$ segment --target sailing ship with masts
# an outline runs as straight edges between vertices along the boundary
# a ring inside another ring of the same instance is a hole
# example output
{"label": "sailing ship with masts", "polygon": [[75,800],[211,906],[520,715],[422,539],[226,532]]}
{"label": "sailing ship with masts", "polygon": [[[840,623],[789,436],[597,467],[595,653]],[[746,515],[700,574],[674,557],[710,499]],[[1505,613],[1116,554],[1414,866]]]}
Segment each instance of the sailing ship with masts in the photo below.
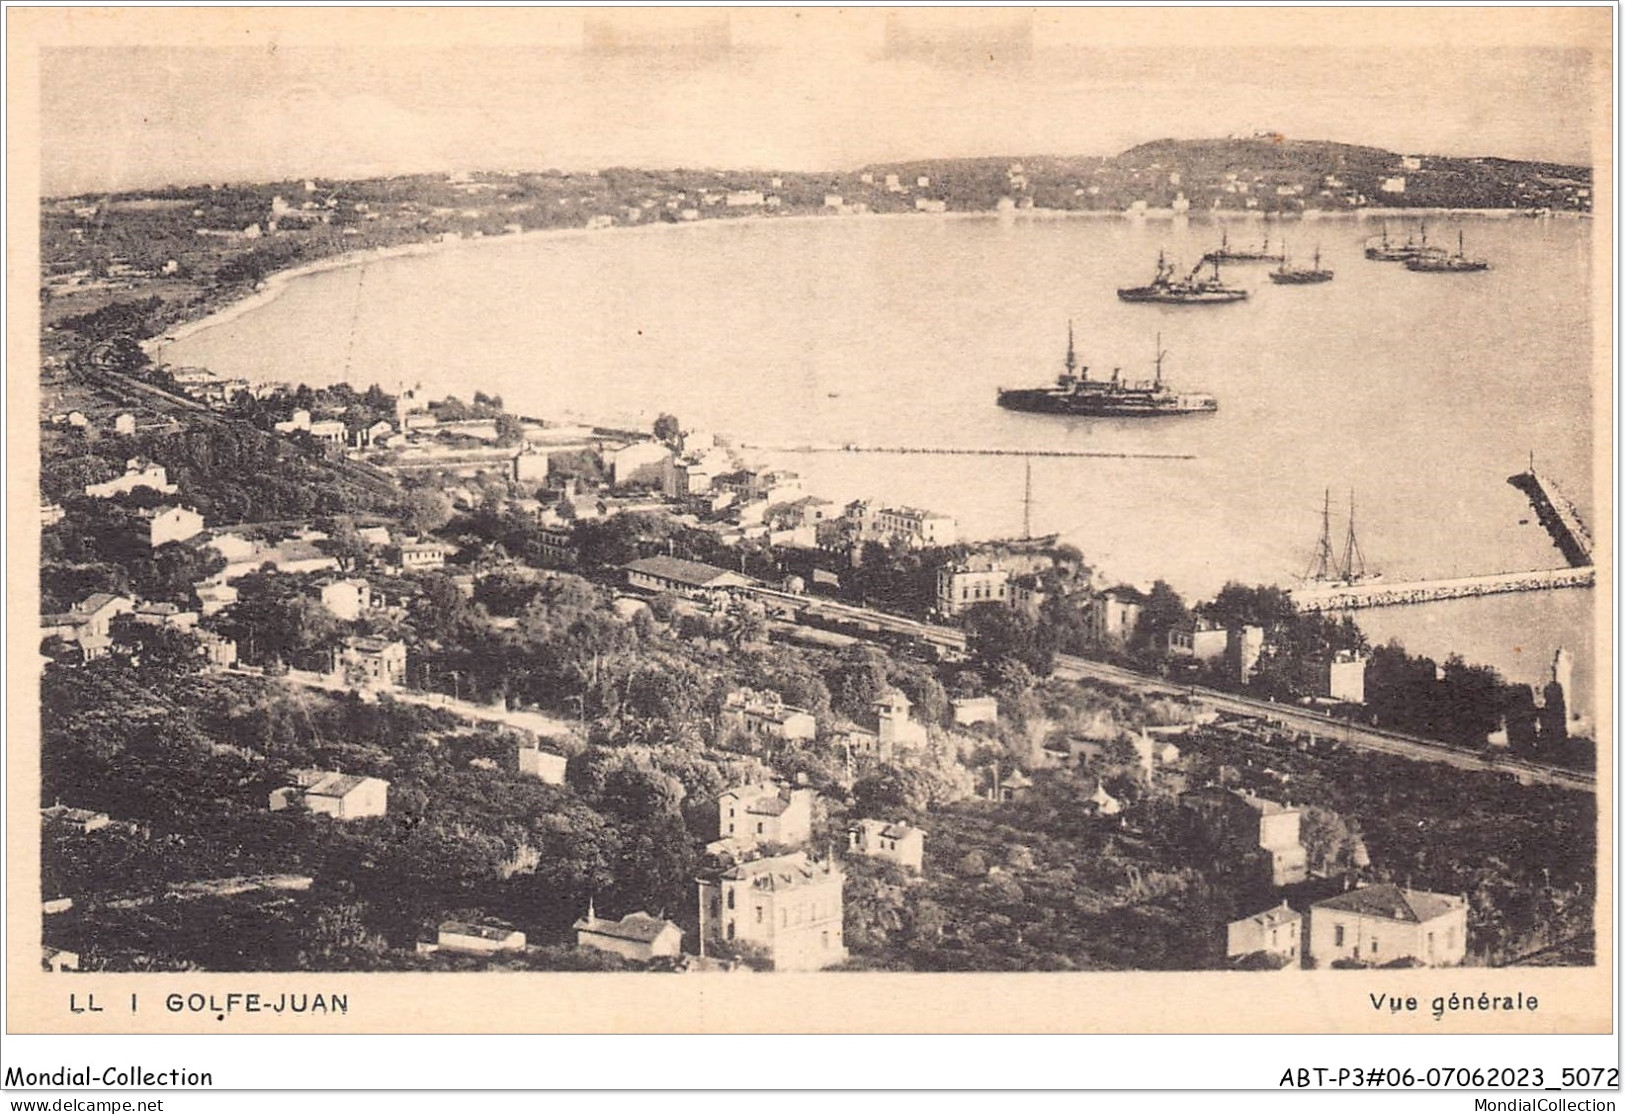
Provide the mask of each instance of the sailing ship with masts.
{"label": "sailing ship with masts", "polygon": [[1316,553],[1303,579],[1312,584],[1345,586],[1373,582],[1381,579],[1382,573],[1369,569],[1355,532],[1354,495],[1350,491],[1348,524],[1340,556],[1333,548],[1330,512],[1330,492],[1328,487],[1325,494],[1322,517],[1322,529]]}
{"label": "sailing ship with masts", "polygon": [[1321,267],[1320,249],[1317,245],[1313,258],[1313,266],[1309,268],[1295,267],[1289,264],[1284,244],[1279,268],[1269,273],[1271,281],[1278,284],[1296,285],[1324,283],[1332,280],[1335,272]]}

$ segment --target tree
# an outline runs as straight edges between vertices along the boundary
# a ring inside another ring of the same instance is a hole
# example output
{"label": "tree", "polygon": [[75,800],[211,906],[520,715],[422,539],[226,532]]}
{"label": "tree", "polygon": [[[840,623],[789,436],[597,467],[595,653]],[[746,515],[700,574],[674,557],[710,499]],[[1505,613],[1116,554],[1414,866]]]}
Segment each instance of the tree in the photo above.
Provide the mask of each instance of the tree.
{"label": "tree", "polygon": [[895,819],[903,814],[912,815],[923,813],[931,802],[930,777],[922,771],[913,768],[886,763],[858,780],[853,787],[854,813],[864,816]]}
{"label": "tree", "polygon": [[403,519],[407,529],[416,534],[422,534],[434,531],[445,525],[451,518],[453,509],[449,499],[440,491],[426,487],[418,487],[407,493],[403,502]]}
{"label": "tree", "polygon": [[1046,631],[1042,630],[1031,618],[996,602],[974,604],[964,615],[964,624],[967,634],[967,647],[972,657],[983,667],[994,669],[1006,659],[1017,660],[1039,676],[1047,676],[1053,669],[1055,651]]}
{"label": "tree", "polygon": [[1287,592],[1277,587],[1262,585],[1250,588],[1234,581],[1224,586],[1207,609],[1207,613],[1221,625],[1227,628],[1249,625],[1258,626],[1270,632],[1283,625],[1296,615],[1296,608]]}
{"label": "tree", "polygon": [[1356,834],[1340,815],[1332,810],[1312,805],[1306,805],[1301,808],[1300,841],[1307,852],[1309,869],[1316,874],[1333,875],[1353,868]]}
{"label": "tree", "polygon": [[187,673],[195,672],[204,664],[196,637],[188,632],[138,620],[128,614],[114,618],[109,630],[114,642],[131,654],[139,672],[143,677],[173,679]]}
{"label": "tree", "polygon": [[1189,612],[1179,594],[1164,580],[1156,580],[1142,608],[1130,642],[1130,649],[1138,652],[1165,647],[1168,633],[1189,619]]}
{"label": "tree", "polygon": [[840,664],[829,674],[828,684],[832,709],[837,713],[855,721],[868,716],[872,705],[889,687],[890,659],[881,651],[864,643],[856,643],[842,652]]}
{"label": "tree", "polygon": [[324,524],[324,531],[329,536],[318,544],[318,548],[337,561],[342,571],[352,571],[366,561],[369,551],[368,545],[361,537],[355,525],[354,519],[347,515],[335,517]]}
{"label": "tree", "polygon": [[522,421],[514,415],[503,412],[496,415],[495,420],[495,427],[497,435],[496,442],[499,446],[515,446],[523,443],[525,438],[525,430]]}
{"label": "tree", "polygon": [[680,443],[681,435],[681,429],[679,421],[675,416],[668,413],[661,413],[655,420],[653,427],[653,434],[656,439],[676,450]]}
{"label": "tree", "polygon": [[303,594],[291,578],[274,574],[256,573],[238,580],[239,598],[222,625],[226,634],[236,640],[246,660],[259,663],[298,662],[324,668],[323,654],[338,638],[340,621],[319,601]]}

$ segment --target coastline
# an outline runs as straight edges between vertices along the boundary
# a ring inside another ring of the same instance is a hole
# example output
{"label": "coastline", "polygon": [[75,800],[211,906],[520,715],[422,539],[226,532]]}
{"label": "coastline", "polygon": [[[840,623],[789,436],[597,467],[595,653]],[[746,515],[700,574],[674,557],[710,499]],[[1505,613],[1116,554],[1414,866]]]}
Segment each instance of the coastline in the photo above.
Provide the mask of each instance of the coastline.
{"label": "coastline", "polygon": [[[270,273],[252,291],[204,315],[175,325],[140,346],[157,363],[167,346],[222,325],[275,301],[294,281],[302,277],[359,267],[396,258],[428,256],[450,251],[524,241],[565,240],[605,234],[658,233],[747,224],[826,221],[927,220],[1058,221],[1119,219],[1133,221],[1191,221],[1194,214],[1161,209],[1143,211],[1034,208],[1030,209],[879,213],[799,213],[777,216],[759,214],[681,222],[656,221],[603,228],[574,227],[537,229],[501,235],[432,240],[340,253]],[[1194,215],[1195,220],[1213,223],[1393,219],[1451,216],[1485,219],[1514,219],[1526,210],[1431,208],[1367,208],[1355,210],[1313,210],[1292,214],[1251,211],[1205,211]],[[1589,220],[1590,213],[1550,213],[1545,216]]]}
{"label": "coastline", "polygon": [[[813,221],[930,219],[938,222],[980,222],[984,228],[1014,222],[1093,221],[1109,218],[1142,221],[1160,218],[1115,211],[1093,210],[1032,209],[1028,210],[866,213],[812,212],[768,215],[764,213],[681,222],[660,221],[603,228],[570,227],[541,229],[477,237],[451,237],[341,253],[302,263],[268,275],[257,288],[205,315],[179,325],[150,342],[157,350],[270,304],[298,278],[358,267],[399,257],[423,256],[472,248],[479,244],[517,243],[521,239],[576,241],[604,232],[660,234],[698,225],[729,226],[736,238],[747,234],[735,225],[768,226],[788,220],[804,227]],[[1336,226],[1352,231],[1361,227],[1360,222],[1395,214],[1412,220],[1449,214],[1466,218],[1488,217],[1511,218],[1517,210],[1371,210],[1316,213],[1314,219],[1343,221]],[[1143,562],[1127,552],[1106,552],[1097,564],[1103,579],[1133,584],[1145,591],[1155,580],[1171,576],[1165,567]],[[646,411],[635,413],[549,411],[542,420],[548,424],[574,424],[643,430],[660,407],[651,397]],[[1235,220],[1258,231],[1260,221],[1285,223],[1302,217],[1229,212],[1198,214],[1192,224],[1213,226]],[[779,464],[795,469],[797,461],[773,446],[744,446],[718,429],[726,441],[748,452],[758,463]],[[841,483],[808,485],[826,496],[858,497],[865,492],[844,490]],[[1506,665],[1480,646],[1468,648],[1474,660],[1486,660],[1505,671]],[[1184,593],[1191,594],[1192,585],[1183,578],[1173,581]],[[1416,640],[1405,632],[1393,635],[1414,648]],[[268,370],[262,374],[266,382],[288,378]],[[1264,581],[1291,588],[1287,580],[1265,577]],[[476,268],[490,266],[489,259],[468,260]],[[967,538],[993,536],[990,531],[967,532]],[[1582,654],[1588,665],[1595,662],[1594,649]],[[552,257],[545,251],[537,259],[545,266]],[[932,225],[920,223],[927,236]]]}

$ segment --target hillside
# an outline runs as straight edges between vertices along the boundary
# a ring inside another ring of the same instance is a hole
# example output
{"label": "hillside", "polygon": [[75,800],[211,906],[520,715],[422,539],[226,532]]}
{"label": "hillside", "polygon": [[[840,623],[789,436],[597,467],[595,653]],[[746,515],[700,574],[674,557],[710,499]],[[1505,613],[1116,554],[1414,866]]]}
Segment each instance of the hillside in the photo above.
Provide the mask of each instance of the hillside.
{"label": "hillside", "polygon": [[1590,168],[1492,158],[1466,158],[1404,154],[1363,146],[1262,136],[1249,139],[1162,139],[1142,144],[1109,158],[1026,158],[930,160],[865,167],[864,173],[882,184],[893,174],[900,186],[947,200],[953,209],[987,209],[1008,196],[1016,205],[1070,209],[1128,209],[1139,203],[1152,210],[1189,205],[1190,211],[1228,210],[1290,213],[1308,210],[1345,210],[1379,206],[1590,211]]}

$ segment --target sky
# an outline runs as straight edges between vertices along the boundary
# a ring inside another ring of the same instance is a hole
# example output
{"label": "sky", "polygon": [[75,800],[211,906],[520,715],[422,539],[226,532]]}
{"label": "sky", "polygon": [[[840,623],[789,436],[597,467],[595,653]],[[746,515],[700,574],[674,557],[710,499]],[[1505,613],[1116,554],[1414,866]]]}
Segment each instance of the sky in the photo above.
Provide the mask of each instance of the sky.
{"label": "sky", "polygon": [[1128,12],[1122,9],[936,10],[831,9],[441,10],[371,9],[340,24],[333,9],[228,12],[209,25],[181,8],[120,13],[127,21],[45,37],[39,56],[42,191],[47,195],[206,182],[373,175],[442,170],[697,166],[796,170],[851,169],[869,162],[972,155],[1111,154],[1143,141],[1277,131],[1290,137],[1364,143],[1403,152],[1591,161],[1592,102],[1605,84],[1610,11],[1532,13],[1527,9],[1348,10],[1187,8]]}

